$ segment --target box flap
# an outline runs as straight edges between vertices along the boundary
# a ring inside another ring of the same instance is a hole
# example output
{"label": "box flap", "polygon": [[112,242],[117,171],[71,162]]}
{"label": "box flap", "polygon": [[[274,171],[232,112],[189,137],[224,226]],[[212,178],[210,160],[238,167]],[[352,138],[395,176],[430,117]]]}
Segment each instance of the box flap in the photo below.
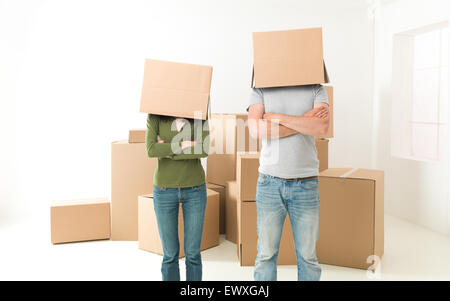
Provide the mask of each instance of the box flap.
{"label": "box flap", "polygon": [[195,112],[201,112],[201,118],[206,121],[207,117],[210,89],[212,74],[212,67],[209,66],[170,62],[147,59],[145,65],[140,111],[146,113],[188,118],[195,118]]}
{"label": "box flap", "polygon": [[262,32],[253,32],[253,38],[254,68],[253,66],[252,86],[257,88],[302,85],[326,83],[329,81],[323,57],[322,32],[322,28],[313,28],[309,29],[305,29],[278,31]]}

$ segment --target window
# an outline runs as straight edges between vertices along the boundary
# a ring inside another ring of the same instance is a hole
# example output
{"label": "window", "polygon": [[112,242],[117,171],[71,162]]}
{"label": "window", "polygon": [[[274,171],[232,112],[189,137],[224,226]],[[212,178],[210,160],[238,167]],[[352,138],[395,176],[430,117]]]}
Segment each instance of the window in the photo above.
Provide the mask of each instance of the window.
{"label": "window", "polygon": [[393,70],[392,128],[391,147],[392,155],[404,158],[429,161],[441,161],[444,157],[447,140],[447,125],[449,120],[448,75],[448,61],[449,55],[448,42],[449,38],[448,23],[443,23],[399,34],[394,36]]}

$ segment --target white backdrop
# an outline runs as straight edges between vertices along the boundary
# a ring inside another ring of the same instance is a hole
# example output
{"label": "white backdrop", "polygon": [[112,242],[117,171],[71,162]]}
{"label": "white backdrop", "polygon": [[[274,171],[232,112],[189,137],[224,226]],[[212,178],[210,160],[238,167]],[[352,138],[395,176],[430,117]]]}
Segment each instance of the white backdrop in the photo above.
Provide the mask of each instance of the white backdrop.
{"label": "white backdrop", "polygon": [[335,90],[335,137],[330,144],[330,165],[336,167],[371,167],[373,55],[373,24],[367,13],[366,0],[232,0],[98,1],[48,1],[0,0],[0,132],[2,139],[0,150],[0,208],[2,216],[25,217],[25,213],[47,210],[50,200],[109,195],[110,169],[110,142],[126,138],[128,129],[145,126],[145,115],[138,113],[144,58],[151,58],[212,65],[214,69],[211,95],[213,112],[244,112],[249,92],[252,62],[251,32],[255,31],[274,30],[321,26],[324,30],[325,59]]}

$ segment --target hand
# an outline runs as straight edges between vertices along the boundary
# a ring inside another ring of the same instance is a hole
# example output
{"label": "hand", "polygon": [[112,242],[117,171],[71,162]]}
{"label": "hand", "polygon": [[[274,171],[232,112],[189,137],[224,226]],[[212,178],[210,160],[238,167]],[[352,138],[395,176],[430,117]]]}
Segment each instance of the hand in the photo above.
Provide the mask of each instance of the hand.
{"label": "hand", "polygon": [[187,148],[189,148],[195,146],[196,142],[197,141],[182,141],[181,143],[181,147],[183,150]]}
{"label": "hand", "polygon": [[263,115],[263,119],[268,121],[271,122],[275,122],[275,120],[278,120],[278,122],[281,120],[282,114],[277,113],[273,113],[269,112],[270,113],[266,113]]}
{"label": "hand", "polygon": [[165,141],[163,140],[157,140],[157,143],[165,143]]}

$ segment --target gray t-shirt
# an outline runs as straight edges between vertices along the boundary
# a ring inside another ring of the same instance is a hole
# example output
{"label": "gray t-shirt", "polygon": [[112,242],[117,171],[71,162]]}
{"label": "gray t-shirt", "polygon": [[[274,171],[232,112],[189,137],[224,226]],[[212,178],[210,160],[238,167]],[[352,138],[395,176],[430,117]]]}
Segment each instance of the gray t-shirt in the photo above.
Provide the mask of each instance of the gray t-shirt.
{"label": "gray t-shirt", "polygon": [[[260,160],[259,172],[265,174],[281,178],[300,178],[314,176],[318,176],[319,162],[317,158],[317,151],[315,145],[315,137],[299,133],[291,136],[278,139],[263,139]],[[298,86],[267,88],[254,88],[251,93],[249,102],[249,106],[253,104],[263,104],[265,112],[278,113],[298,116],[302,116],[313,108],[315,103],[328,103],[328,98],[325,90],[322,85],[307,85],[305,86]]]}

